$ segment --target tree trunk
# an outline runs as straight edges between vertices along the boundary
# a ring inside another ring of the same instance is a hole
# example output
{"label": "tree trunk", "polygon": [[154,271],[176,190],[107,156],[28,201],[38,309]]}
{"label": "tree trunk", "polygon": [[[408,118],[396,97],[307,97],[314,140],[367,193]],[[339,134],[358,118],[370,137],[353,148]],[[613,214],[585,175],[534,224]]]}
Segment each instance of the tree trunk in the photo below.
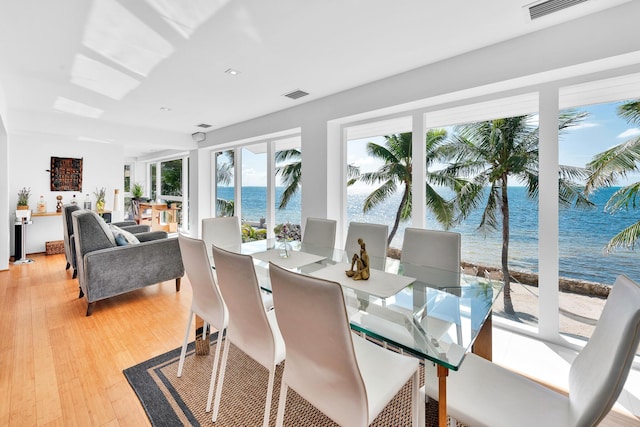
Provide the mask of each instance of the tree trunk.
{"label": "tree trunk", "polygon": [[508,264],[508,258],[510,234],[509,221],[510,218],[507,188],[507,178],[505,175],[502,179],[501,188],[501,195],[502,227],[502,251],[501,258],[504,283],[503,293],[504,299],[504,308],[506,313],[511,315],[515,314],[515,312],[511,298],[510,291],[510,274]]}
{"label": "tree trunk", "polygon": [[407,201],[409,192],[409,188],[407,184],[405,184],[405,190],[398,208],[395,219],[394,224],[388,238],[388,246],[389,246],[395,235],[397,231],[402,213],[402,212]]}

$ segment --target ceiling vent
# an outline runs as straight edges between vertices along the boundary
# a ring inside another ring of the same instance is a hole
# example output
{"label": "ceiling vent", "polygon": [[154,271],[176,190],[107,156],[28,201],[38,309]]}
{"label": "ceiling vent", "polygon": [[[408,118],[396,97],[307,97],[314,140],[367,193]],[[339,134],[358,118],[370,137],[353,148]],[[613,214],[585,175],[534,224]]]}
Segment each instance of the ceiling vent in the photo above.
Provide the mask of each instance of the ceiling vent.
{"label": "ceiling vent", "polygon": [[213,126],[208,124],[202,123],[200,124],[198,124],[197,127],[205,129],[212,127]]}
{"label": "ceiling vent", "polygon": [[587,1],[589,0],[548,0],[529,7],[529,14],[531,20],[537,19],[542,17],[559,11],[576,5]]}
{"label": "ceiling vent", "polygon": [[291,99],[293,99],[295,100],[308,95],[310,94],[306,92],[299,89],[297,89],[295,90],[290,92],[283,95]]}

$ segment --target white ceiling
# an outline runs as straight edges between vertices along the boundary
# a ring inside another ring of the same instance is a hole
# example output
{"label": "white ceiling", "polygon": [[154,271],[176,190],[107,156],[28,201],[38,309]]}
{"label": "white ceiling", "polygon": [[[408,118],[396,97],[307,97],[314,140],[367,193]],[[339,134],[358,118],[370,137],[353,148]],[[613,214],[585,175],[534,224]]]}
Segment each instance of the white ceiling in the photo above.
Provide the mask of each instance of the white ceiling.
{"label": "white ceiling", "polygon": [[[10,134],[123,144],[126,156],[137,156],[154,151],[196,147],[190,134],[207,130],[196,126],[205,122],[214,129],[277,111],[528,33],[625,2],[627,0],[590,0],[533,22],[528,19],[526,6],[531,0],[393,0],[338,0],[316,1],[284,0],[91,0],[0,0],[0,104],[4,91],[5,125]],[[295,101],[282,95],[298,88],[311,94]],[[236,77],[224,72],[230,68],[240,71]]]}

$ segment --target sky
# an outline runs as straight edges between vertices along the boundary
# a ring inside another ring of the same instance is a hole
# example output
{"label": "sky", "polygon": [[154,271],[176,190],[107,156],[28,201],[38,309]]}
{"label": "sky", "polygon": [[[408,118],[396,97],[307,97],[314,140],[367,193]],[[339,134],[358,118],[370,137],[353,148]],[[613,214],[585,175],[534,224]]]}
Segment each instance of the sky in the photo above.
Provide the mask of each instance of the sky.
{"label": "sky", "polygon": [[[588,116],[577,126],[561,136],[559,144],[559,160],[561,164],[582,167],[592,160],[593,156],[640,134],[640,128],[630,124],[616,114],[616,109],[621,102],[610,103],[581,107],[577,110],[588,112]],[[243,186],[266,186],[266,154],[253,154],[246,149],[243,154]],[[348,163],[358,165],[362,172],[372,171],[377,169],[382,163],[368,157],[366,153],[366,143],[371,141],[380,144],[384,144],[384,138],[380,136],[367,139],[348,141]],[[640,175],[629,175],[626,181],[618,183],[623,185],[640,180]]]}

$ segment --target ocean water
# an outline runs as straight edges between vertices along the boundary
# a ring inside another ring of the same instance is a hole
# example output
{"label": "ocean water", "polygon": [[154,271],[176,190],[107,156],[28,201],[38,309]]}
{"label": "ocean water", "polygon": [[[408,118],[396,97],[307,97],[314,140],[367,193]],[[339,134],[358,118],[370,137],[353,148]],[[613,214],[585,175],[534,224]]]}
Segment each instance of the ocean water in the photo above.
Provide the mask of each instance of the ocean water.
{"label": "ocean water", "polygon": [[[598,190],[591,198],[597,206],[591,209],[561,208],[559,230],[559,272],[560,276],[611,284],[619,274],[625,274],[634,280],[640,281],[640,252],[620,249],[608,255],[602,250],[612,236],[624,228],[639,220],[640,211],[628,210],[611,214],[604,211],[604,206],[617,187]],[[538,216],[537,201],[527,199],[524,187],[509,187],[511,217],[510,226],[510,268],[534,272],[538,272]],[[482,214],[482,210],[476,210],[464,223],[451,230],[462,234],[462,259],[466,261],[499,266],[501,253],[501,229],[485,234],[477,229]],[[397,194],[385,203],[367,214],[362,214],[362,204],[369,192],[365,191],[350,190],[347,199],[348,220],[388,224],[391,228],[401,194]],[[243,219],[258,222],[260,217],[264,217],[266,210],[266,187],[243,187]],[[301,208],[299,193],[284,210],[276,210],[276,223],[287,222],[300,223]],[[391,246],[401,248],[404,229],[411,224],[402,222]],[[427,228],[443,229],[428,211],[426,220]],[[233,188],[219,188],[220,197],[233,200]],[[284,188],[277,188],[276,196],[278,201]]]}

